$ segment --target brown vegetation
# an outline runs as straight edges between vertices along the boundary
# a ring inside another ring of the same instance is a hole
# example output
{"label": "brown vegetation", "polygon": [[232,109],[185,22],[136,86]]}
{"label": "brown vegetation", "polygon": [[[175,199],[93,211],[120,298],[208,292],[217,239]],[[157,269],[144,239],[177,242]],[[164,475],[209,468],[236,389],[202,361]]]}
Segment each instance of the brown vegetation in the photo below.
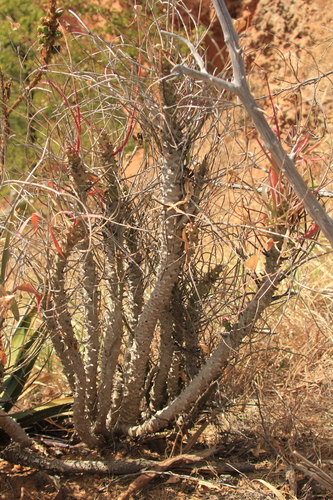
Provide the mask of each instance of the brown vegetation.
{"label": "brown vegetation", "polygon": [[[308,217],[285,179],[274,177],[274,163],[258,144],[252,125],[234,97],[224,109],[223,98],[209,89],[178,81],[174,89],[163,79],[170,71],[169,61],[159,66],[159,77],[164,82],[157,91],[145,90],[149,104],[137,119],[141,124],[136,148],[143,156],[148,149],[146,134],[153,136],[156,149],[122,186],[119,181],[133,160],[113,154],[116,147],[97,129],[87,127],[84,161],[80,158],[74,104],[63,112],[61,98],[57,113],[69,122],[74,115],[75,126],[67,134],[67,148],[60,153],[54,148],[42,172],[52,176],[53,201],[48,202],[54,235],[49,235],[48,274],[44,284],[48,291],[43,304],[44,318],[53,337],[53,345],[68,380],[60,390],[74,393],[74,432],[66,420],[50,422],[66,429],[61,441],[37,438],[44,454],[58,458],[105,460],[142,459],[160,462],[138,478],[131,476],[132,488],[113,478],[105,479],[97,467],[94,477],[55,479],[27,468],[25,462],[11,468],[3,461],[6,480],[1,477],[0,498],[11,500],[38,497],[50,500],[65,498],[129,498],[130,491],[145,499],[200,498],[331,498],[331,483],[321,473],[332,460],[331,401],[332,367],[332,279],[330,249],[325,238],[312,231],[314,221]],[[329,28],[332,2],[259,2],[231,2],[234,15],[243,19],[238,25],[251,88],[272,127],[279,130],[284,148],[297,151],[297,168],[307,183],[322,190],[321,204],[330,212],[331,166],[331,128],[333,108],[331,90],[331,33]],[[221,61],[224,70],[228,56],[207,3],[198,6],[185,2],[210,30],[204,39],[216,41],[207,49],[211,64]],[[215,100],[208,117],[192,118],[198,129],[179,129],[177,121],[185,119],[174,111],[176,89],[185,109],[190,91],[197,91],[195,105]],[[110,336],[109,353],[104,353],[99,384],[96,340],[107,322],[125,332],[123,339]],[[167,173],[167,164],[178,154],[185,163],[194,135],[205,136],[192,151],[194,182],[188,172]],[[211,465],[191,473],[184,462],[194,460],[186,454],[213,445],[217,446]],[[129,106],[123,122],[128,128],[132,110],[140,108],[135,76],[127,94]],[[191,405],[182,403],[206,367],[214,366],[214,356],[219,359],[219,368],[191,393]],[[110,294],[114,304],[106,321],[97,311],[95,291],[99,285],[106,309]],[[225,478],[221,467],[227,462],[241,469],[248,462],[257,470]],[[39,223],[32,248],[43,248],[48,225]],[[148,128],[147,114],[157,102],[159,111],[152,119],[159,132]],[[98,212],[105,222],[99,234],[90,214]],[[132,229],[139,227],[136,217],[142,210],[141,233],[120,231],[125,224]],[[98,453],[76,444],[76,434],[91,448],[100,446]],[[76,325],[87,326],[88,337],[79,337]],[[32,397],[41,398],[37,379],[31,392]],[[28,242],[32,230],[26,224],[21,231]],[[31,395],[18,401],[22,408],[29,407]],[[104,405],[106,393],[112,395],[112,407]],[[105,181],[113,188],[106,203]],[[46,384],[57,386],[46,369]],[[145,269],[144,290],[137,274]],[[38,207],[46,206],[46,195],[41,195]],[[21,266],[17,276],[31,276]],[[80,300],[89,305],[83,317]],[[79,223],[72,214],[85,212]],[[118,223],[117,229],[110,224],[109,214]],[[26,216],[17,215],[21,229]],[[213,123],[220,109],[223,120]],[[59,91],[52,88],[53,99],[58,99]],[[173,428],[159,433],[170,421]],[[212,54],[217,45],[224,53]],[[158,243],[163,252],[153,254]],[[129,282],[119,279],[132,273]],[[202,187],[209,174],[209,188]],[[153,240],[145,235],[156,231]],[[138,442],[127,437],[142,436]],[[155,165],[165,162],[160,172]],[[147,306],[154,305],[154,317]],[[305,456],[293,456],[294,449]],[[160,223],[164,229],[157,238]]]}

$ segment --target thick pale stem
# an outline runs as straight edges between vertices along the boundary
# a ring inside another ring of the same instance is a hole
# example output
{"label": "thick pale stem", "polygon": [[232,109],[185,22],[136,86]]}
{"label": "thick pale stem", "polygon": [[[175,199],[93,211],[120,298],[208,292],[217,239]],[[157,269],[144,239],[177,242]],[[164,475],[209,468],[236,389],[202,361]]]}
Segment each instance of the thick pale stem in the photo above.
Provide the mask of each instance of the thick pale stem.
{"label": "thick pale stem", "polygon": [[101,436],[97,437],[94,433],[92,423],[90,419],[89,419],[85,410],[85,402],[84,394],[79,389],[79,383],[76,384],[77,389],[74,393],[73,416],[74,423],[75,429],[79,436],[82,441],[92,448],[97,447],[102,441]]}
{"label": "thick pale stem", "polygon": [[160,353],[156,376],[151,390],[150,401],[151,409],[155,411],[159,410],[166,401],[167,399],[166,389],[167,387],[166,383],[170,370],[174,348],[172,344],[173,322],[173,318],[169,311],[165,309],[160,318],[160,346],[159,351]]}
{"label": "thick pale stem", "polygon": [[105,232],[104,239],[104,246],[107,263],[106,269],[107,273],[107,280],[108,300],[105,315],[105,328],[103,334],[103,344],[101,366],[100,382],[98,392],[98,414],[95,428],[95,432],[107,434],[106,420],[111,408],[112,400],[112,393],[114,385],[114,376],[116,371],[123,335],[122,303],[123,295],[122,287],[119,282],[119,277],[117,273],[117,266],[116,247],[108,232]]}
{"label": "thick pale stem", "polygon": [[[157,322],[164,308],[168,305],[173,287],[178,278],[179,269],[181,264],[181,233],[177,226],[177,217],[175,211],[165,208],[160,235],[161,246],[160,251],[160,261],[157,272],[156,282],[149,299],[140,316],[135,330],[135,334],[131,348],[131,358],[126,368],[123,398],[119,422],[119,428],[125,430],[129,424],[133,424],[138,417],[147,364],[149,356],[149,350]],[[182,150],[177,150],[166,154],[162,168],[163,200],[164,205],[173,204],[180,200],[181,194],[180,177],[179,173],[182,165]]]}
{"label": "thick pale stem", "polygon": [[97,373],[99,349],[99,343],[100,327],[98,311],[97,287],[98,279],[96,271],[96,266],[91,251],[88,250],[86,257],[82,265],[82,281],[84,302],[86,335],[84,359],[84,364],[86,379],[86,406],[89,417],[93,422],[95,418],[97,410]]}
{"label": "thick pale stem", "polygon": [[0,408],[0,427],[16,442],[25,447],[27,446],[31,446],[33,442],[29,437],[21,426],[10,416],[6,412]]}
{"label": "thick pale stem", "polygon": [[178,415],[186,410],[202,395],[214,378],[220,374],[227,360],[239,347],[243,338],[250,333],[256,320],[271,302],[276,287],[282,276],[276,273],[275,275],[268,275],[263,281],[256,295],[241,315],[238,322],[231,331],[223,335],[221,340],[217,348],[199,372],[177,398],[165,408],[159,411],[152,417],[141,425],[132,427],[128,429],[128,435],[135,437],[148,433],[153,433],[163,428]]}
{"label": "thick pale stem", "polygon": [[[47,324],[53,328],[54,338],[56,341],[54,344],[57,351],[61,358],[63,364],[67,367],[67,371],[72,374],[70,381],[75,374],[76,379],[79,384],[81,392],[85,393],[85,373],[77,339],[73,328],[71,315],[68,309],[69,300],[65,288],[65,275],[66,261],[59,259],[56,265],[55,273],[51,280],[51,284],[53,291],[53,297],[54,311],[46,311],[45,315]],[[53,314],[51,318],[49,316]]]}

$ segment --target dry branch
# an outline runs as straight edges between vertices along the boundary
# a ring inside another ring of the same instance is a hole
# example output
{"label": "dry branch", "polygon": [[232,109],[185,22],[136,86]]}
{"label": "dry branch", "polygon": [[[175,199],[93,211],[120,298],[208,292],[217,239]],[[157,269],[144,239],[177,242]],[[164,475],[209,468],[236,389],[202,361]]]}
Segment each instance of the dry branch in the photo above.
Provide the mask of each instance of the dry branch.
{"label": "dry branch", "polygon": [[[128,460],[102,460],[98,461],[74,460],[62,460],[43,456],[38,453],[23,448],[17,444],[12,444],[1,452],[0,458],[10,463],[45,471],[52,474],[59,474],[63,475],[80,474],[124,475],[137,473],[146,469],[150,471],[165,471],[173,469],[188,471],[194,469],[202,471],[205,475],[212,472],[212,468],[207,466],[203,466],[199,463],[208,458],[218,451],[217,447],[213,447],[196,454],[185,454],[160,462],[142,459]],[[221,462],[213,462],[212,466],[217,473],[221,474],[225,473],[252,472],[254,469],[254,465],[247,463],[238,463],[232,464]]]}
{"label": "dry branch", "polygon": [[135,494],[140,490],[160,473],[187,463],[196,462],[206,459],[213,455],[217,451],[217,447],[213,447],[195,455],[187,455],[185,454],[174,457],[169,458],[155,465],[151,470],[153,472],[147,472],[141,475],[132,482],[124,494],[119,497],[119,500],[129,500],[130,497]]}
{"label": "dry branch", "polygon": [[155,462],[141,459],[135,460],[95,461],[73,460],[61,460],[46,457],[32,451],[24,449],[17,445],[13,444],[1,452],[1,458],[11,463],[46,471],[50,473],[66,475],[75,474],[120,474],[129,474],[136,473],[144,469],[152,466]]}
{"label": "dry branch", "polygon": [[329,491],[333,492],[333,478],[317,466],[308,460],[300,454],[294,450],[293,455],[302,463],[296,463],[295,466],[296,468],[312,479],[316,480],[316,481]]}
{"label": "dry branch", "polygon": [[[233,26],[232,20],[224,1],[225,0],[212,0],[223,31],[225,42],[228,48],[232,64],[233,72],[233,80],[229,82],[220,78],[215,77],[207,73],[202,62],[200,65],[200,72],[181,65],[175,66],[173,72],[180,75],[184,74],[196,80],[200,80],[209,85],[214,85],[222,90],[234,93],[241,101],[249,116],[252,120],[263,141],[266,148],[270,152],[280,171],[284,174],[308,213],[318,225],[333,247],[333,221],[322,206],[315,197],[311,190],[297,170],[291,155],[286,152],[279,141],[265,118],[262,110],[258,107],[247,82],[245,68],[241,50],[238,43],[238,36]],[[189,46],[193,55],[197,61],[201,58],[192,45],[191,47],[184,38],[183,40]]]}
{"label": "dry branch", "polygon": [[31,446],[33,442],[29,437],[21,426],[10,416],[2,409],[0,407],[0,426],[16,443],[20,443],[23,446]]}

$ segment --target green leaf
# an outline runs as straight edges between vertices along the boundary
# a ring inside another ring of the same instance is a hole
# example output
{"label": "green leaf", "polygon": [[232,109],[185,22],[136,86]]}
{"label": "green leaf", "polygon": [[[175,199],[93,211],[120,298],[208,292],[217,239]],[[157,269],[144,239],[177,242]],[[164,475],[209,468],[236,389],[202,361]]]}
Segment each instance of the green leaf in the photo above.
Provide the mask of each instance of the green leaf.
{"label": "green leaf", "polygon": [[[4,247],[2,253],[1,265],[0,284],[3,285],[5,279],[7,266],[10,256],[10,246],[11,232],[9,232],[7,227],[4,231],[6,232]],[[7,223],[9,226],[11,220],[13,216],[13,212],[10,218],[10,219]]]}
{"label": "green leaf", "polygon": [[16,327],[11,339],[9,348],[9,352],[7,352],[8,361],[8,365],[13,367],[18,366],[18,359],[21,355],[23,349],[27,338],[27,335],[31,327],[32,322],[36,315],[36,309],[37,308],[33,307],[24,315]]}
{"label": "green leaf", "polygon": [[7,413],[22,394],[25,388],[27,381],[31,374],[33,368],[38,357],[42,344],[41,339],[44,335],[43,327],[36,329],[27,342],[25,341],[28,329],[30,328],[31,322],[35,315],[36,309],[34,308],[31,312],[24,317],[16,331],[11,346],[11,350],[17,342],[21,342],[20,346],[17,350],[14,369],[10,375],[5,378],[3,386],[3,392],[1,395],[1,406]]}
{"label": "green leaf", "polygon": [[37,423],[48,418],[54,418],[60,416],[70,415],[73,403],[73,397],[66,397],[64,398],[58,398],[51,401],[47,403],[25,411],[15,413],[11,415],[24,428],[26,428],[36,424]]}
{"label": "green leaf", "polygon": [[15,298],[13,298],[11,305],[11,310],[16,321],[19,321],[20,315],[19,316],[19,311],[17,302]]}

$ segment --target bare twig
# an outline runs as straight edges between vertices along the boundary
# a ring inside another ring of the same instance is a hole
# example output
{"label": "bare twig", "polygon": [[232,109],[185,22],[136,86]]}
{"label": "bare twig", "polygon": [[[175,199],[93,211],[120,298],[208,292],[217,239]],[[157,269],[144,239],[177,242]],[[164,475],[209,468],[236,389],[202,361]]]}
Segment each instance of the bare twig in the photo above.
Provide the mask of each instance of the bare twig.
{"label": "bare twig", "polygon": [[333,478],[327,474],[321,469],[317,466],[308,460],[298,452],[294,451],[293,454],[301,463],[295,463],[295,467],[309,477],[315,480],[323,486],[329,491],[333,491]]}
{"label": "bare twig", "polygon": [[169,458],[155,465],[151,470],[155,472],[147,472],[143,474],[134,480],[124,494],[119,497],[119,500],[129,500],[130,496],[138,492],[161,472],[165,471],[171,468],[178,467],[185,463],[197,462],[208,458],[218,451],[216,447],[213,447],[194,455],[184,454],[175,457]]}

